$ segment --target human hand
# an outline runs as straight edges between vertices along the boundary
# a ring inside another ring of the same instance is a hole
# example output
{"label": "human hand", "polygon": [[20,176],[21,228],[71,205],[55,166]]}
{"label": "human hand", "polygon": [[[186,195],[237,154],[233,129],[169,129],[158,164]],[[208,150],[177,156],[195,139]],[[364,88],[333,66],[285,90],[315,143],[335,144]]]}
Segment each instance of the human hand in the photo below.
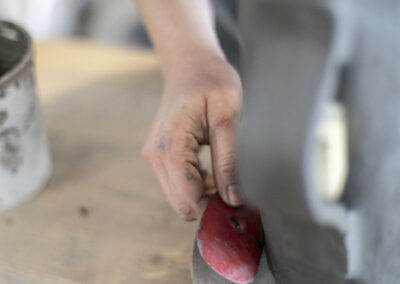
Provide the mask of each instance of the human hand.
{"label": "human hand", "polygon": [[[193,54],[188,58],[182,58],[173,64],[165,75],[165,82],[163,96],[150,133],[142,151],[144,157],[151,167],[158,179],[170,204],[180,217],[187,221],[194,220],[200,218],[208,202],[208,197],[205,193],[211,188],[216,186],[220,195],[225,202],[232,206],[239,206],[242,201],[237,184],[235,168],[236,164],[235,134],[241,106],[242,90],[240,78],[234,68],[223,58],[216,56]],[[213,175],[202,170],[199,165],[198,154],[199,146],[210,144],[213,167]]]}

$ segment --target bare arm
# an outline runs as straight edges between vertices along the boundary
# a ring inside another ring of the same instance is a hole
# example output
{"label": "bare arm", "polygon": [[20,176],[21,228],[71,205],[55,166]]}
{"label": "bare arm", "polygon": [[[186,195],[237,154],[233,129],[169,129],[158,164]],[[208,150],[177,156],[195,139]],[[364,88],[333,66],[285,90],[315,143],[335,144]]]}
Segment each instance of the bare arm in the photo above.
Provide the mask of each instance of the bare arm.
{"label": "bare arm", "polygon": [[[218,42],[214,28],[212,8],[208,0],[136,0],[136,1],[152,40],[160,57],[165,81],[162,99],[150,133],[142,151],[145,158],[152,168],[160,183],[168,200],[177,213],[185,220],[193,220],[200,217],[208,202],[208,197],[204,194],[207,188],[217,187],[219,193],[226,203],[235,206],[241,203],[235,173],[236,158],[235,143],[235,134],[238,115],[240,111],[242,90],[239,76],[231,65],[227,62]],[[213,174],[207,173],[200,169],[197,155],[199,145],[210,144],[213,164]]]}
{"label": "bare arm", "polygon": [[140,11],[147,29],[161,59],[164,75],[168,72],[169,68],[173,67],[177,61],[190,60],[195,53],[204,54],[225,58],[219,45],[214,28],[214,17],[212,7],[209,0],[188,1],[186,0],[135,0],[136,4]]}

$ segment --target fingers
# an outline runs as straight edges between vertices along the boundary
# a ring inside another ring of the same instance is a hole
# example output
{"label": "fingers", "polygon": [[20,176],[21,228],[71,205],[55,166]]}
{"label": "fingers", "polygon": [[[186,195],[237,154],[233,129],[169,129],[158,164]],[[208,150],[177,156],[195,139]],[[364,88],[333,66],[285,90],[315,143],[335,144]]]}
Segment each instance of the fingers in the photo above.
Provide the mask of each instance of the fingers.
{"label": "fingers", "polygon": [[238,121],[238,116],[239,102],[234,95],[229,102],[221,103],[214,103],[214,108],[210,110],[209,116],[210,134],[210,143],[212,155],[213,166],[213,170],[218,190],[223,200],[228,204],[232,206],[237,206],[241,205],[243,201],[238,186],[236,171],[236,162],[237,158],[236,151],[236,129]]}
{"label": "fingers", "polygon": [[[180,217],[188,221],[200,218],[208,202],[208,196],[217,190],[226,203],[233,206],[238,206],[243,202],[238,189],[236,175],[236,155],[235,142],[236,126],[241,103],[241,89],[240,78],[231,66],[225,62],[218,62],[214,65],[207,66],[205,74],[200,68],[193,74],[180,73],[175,80],[173,74],[167,81],[165,88],[165,95],[159,109],[149,138],[143,149],[143,154],[146,160],[150,164],[160,183],[170,204]],[[211,147],[213,170],[213,177],[207,173],[200,171],[197,156],[199,144],[209,143]]]}
{"label": "fingers", "polygon": [[[189,137],[183,138],[176,137],[168,139],[162,138],[152,143],[147,143],[143,149],[143,155],[152,168],[156,175],[169,202],[176,213],[185,221],[192,221],[200,218],[206,207],[208,202],[208,196],[204,194],[204,185],[203,178],[198,168],[197,149],[198,146],[196,142],[190,141]],[[209,184],[209,180],[206,182]]]}
{"label": "fingers", "polygon": [[208,197],[204,194],[202,178],[196,167],[189,163],[176,160],[172,157],[166,159],[166,164],[170,182],[171,189],[169,193],[168,192],[170,202],[177,214],[184,220],[189,221],[200,219],[208,203]]}

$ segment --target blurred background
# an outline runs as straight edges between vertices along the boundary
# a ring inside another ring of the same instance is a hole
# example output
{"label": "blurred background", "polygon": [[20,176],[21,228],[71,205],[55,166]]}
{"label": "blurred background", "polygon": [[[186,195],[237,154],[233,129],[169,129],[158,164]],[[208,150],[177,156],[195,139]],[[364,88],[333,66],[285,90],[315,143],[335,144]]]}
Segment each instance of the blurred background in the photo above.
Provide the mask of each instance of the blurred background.
{"label": "blurred background", "polygon": [[142,45],[148,45],[148,41],[139,17],[132,0],[47,0],[0,0],[0,18],[6,20],[12,21],[26,28],[34,39],[39,41],[60,39],[70,37],[86,37],[91,38],[97,41],[124,44],[130,44],[134,43]]}
{"label": "blurred background", "polygon": [[[116,45],[133,45],[151,48],[151,44],[134,4],[134,0],[29,0],[0,0],[0,19],[11,21],[23,27],[28,31],[35,41],[52,41],[67,38],[85,38],[98,42]],[[240,39],[237,21],[237,0],[213,0],[216,19],[216,30],[222,47],[229,62],[238,69],[239,63],[239,48],[238,43]]]}

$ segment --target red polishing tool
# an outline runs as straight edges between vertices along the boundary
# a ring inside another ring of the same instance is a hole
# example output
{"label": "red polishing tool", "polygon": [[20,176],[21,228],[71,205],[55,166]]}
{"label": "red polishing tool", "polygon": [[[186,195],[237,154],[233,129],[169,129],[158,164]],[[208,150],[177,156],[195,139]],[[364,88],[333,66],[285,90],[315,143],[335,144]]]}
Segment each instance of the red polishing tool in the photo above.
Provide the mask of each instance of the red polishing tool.
{"label": "red polishing tool", "polygon": [[209,203],[205,211],[201,221],[197,236],[197,245],[201,255],[206,263],[215,271],[228,280],[238,283],[249,283],[253,281],[256,275],[263,247],[263,234],[261,220],[260,216],[257,210],[247,206],[235,208],[226,205],[217,194]]}

